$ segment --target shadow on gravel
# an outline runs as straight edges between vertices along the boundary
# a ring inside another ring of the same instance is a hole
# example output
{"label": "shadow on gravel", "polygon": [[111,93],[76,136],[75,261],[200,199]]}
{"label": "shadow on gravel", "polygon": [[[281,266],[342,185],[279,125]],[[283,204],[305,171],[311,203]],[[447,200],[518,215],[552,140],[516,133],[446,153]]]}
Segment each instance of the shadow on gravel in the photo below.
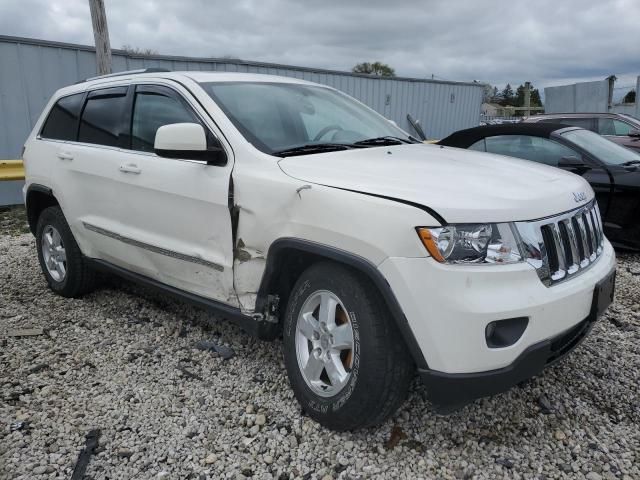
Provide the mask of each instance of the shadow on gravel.
{"label": "shadow on gravel", "polygon": [[0,234],[15,236],[30,232],[27,220],[25,207],[21,205],[19,206],[0,206]]}

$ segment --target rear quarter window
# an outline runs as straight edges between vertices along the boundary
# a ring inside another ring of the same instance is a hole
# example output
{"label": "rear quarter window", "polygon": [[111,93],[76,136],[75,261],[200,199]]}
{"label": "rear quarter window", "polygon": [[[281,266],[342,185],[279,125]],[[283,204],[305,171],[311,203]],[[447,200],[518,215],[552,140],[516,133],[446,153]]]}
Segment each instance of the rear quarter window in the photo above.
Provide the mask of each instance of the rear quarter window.
{"label": "rear quarter window", "polygon": [[594,122],[592,118],[579,118],[569,117],[553,117],[551,118],[545,118],[539,121],[542,123],[550,123],[561,124],[569,126],[573,126],[583,128],[587,130],[594,130]]}
{"label": "rear quarter window", "polygon": [[82,106],[83,93],[79,93],[61,98],[53,106],[47,118],[41,131],[41,137],[51,139],[71,141],[75,141],[78,128],[78,120]]}

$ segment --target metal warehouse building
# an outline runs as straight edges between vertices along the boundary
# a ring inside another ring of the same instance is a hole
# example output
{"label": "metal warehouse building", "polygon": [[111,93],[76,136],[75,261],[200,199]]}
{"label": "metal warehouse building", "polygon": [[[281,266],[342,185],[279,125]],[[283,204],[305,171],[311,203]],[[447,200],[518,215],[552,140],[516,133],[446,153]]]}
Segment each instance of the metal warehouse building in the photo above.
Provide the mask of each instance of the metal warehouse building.
{"label": "metal warehouse building", "polygon": [[[415,134],[407,119],[407,114],[418,120],[429,138],[442,138],[456,130],[478,125],[483,90],[480,84],[395,77],[390,79],[337,71],[226,59],[198,58],[158,55],[137,55],[114,49],[113,54],[113,72],[152,67],[160,67],[172,70],[222,71],[260,73],[293,77],[328,85],[352,95],[411,133]],[[95,48],[87,46],[5,36],[0,36],[0,159],[18,158],[23,143],[50,96],[59,88],[96,75]]]}

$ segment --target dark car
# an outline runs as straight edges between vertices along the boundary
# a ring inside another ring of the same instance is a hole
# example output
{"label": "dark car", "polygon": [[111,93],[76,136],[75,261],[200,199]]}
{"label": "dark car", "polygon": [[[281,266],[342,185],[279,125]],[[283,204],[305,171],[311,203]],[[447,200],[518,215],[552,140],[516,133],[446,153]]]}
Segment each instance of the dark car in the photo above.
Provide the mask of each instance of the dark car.
{"label": "dark car", "polygon": [[625,147],[640,151],[640,120],[629,115],[613,113],[559,113],[553,114],[536,115],[525,119],[524,122],[531,123],[543,122],[567,125],[579,127],[595,132]]}
{"label": "dark car", "polygon": [[[559,124],[543,123],[520,123],[507,125],[483,126],[459,131],[440,141],[439,145],[462,148],[511,156],[558,167],[582,176],[589,182],[595,192],[604,222],[605,233],[614,246],[636,250],[640,250],[640,154],[616,144],[591,131]],[[483,161],[479,155],[478,161]]]}

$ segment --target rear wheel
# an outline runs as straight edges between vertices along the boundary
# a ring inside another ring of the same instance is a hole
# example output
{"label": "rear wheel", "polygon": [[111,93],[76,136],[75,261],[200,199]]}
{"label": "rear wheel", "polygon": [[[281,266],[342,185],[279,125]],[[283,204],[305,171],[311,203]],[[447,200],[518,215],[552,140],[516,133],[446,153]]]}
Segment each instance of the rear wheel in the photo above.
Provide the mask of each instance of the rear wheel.
{"label": "rear wheel", "polygon": [[348,430],[377,424],[389,417],[404,401],[414,371],[412,361],[380,295],[367,279],[356,272],[337,264],[327,262],[313,265],[303,273],[294,286],[287,309],[284,326],[284,351],[286,368],[294,393],[305,411],[322,425],[335,430]]}
{"label": "rear wheel", "polygon": [[88,266],[75,240],[61,209],[57,206],[45,208],[39,216],[36,231],[36,241],[40,265],[49,286],[55,292],[66,297],[76,297],[88,292],[95,287],[96,279],[95,273]]}

